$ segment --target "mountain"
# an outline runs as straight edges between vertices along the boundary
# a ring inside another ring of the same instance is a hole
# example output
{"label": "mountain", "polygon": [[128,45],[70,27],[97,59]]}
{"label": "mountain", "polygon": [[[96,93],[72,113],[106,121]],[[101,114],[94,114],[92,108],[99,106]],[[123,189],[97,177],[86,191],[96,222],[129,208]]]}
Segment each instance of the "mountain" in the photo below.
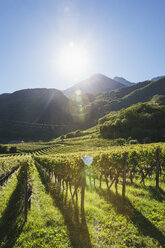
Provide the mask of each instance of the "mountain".
{"label": "mountain", "polygon": [[[96,74],[88,79],[83,81],[63,92],[55,89],[48,89],[44,88],[40,89],[28,89],[17,91],[13,93],[0,95],[0,143],[15,140],[35,141],[36,140],[47,140],[77,129],[85,129],[97,124],[99,118],[101,118],[100,123],[106,121],[106,115],[113,111],[117,111],[123,108],[126,108],[134,104],[141,102],[150,102],[165,106],[165,77],[161,78],[156,81],[146,81],[134,84],[130,86],[124,86],[120,83],[101,74]],[[72,95],[72,99],[70,99],[64,94]],[[75,96],[74,94],[75,90],[79,90]]]}
{"label": "mountain", "polygon": [[118,102],[115,108],[120,108],[122,104],[122,108],[128,107],[136,103],[141,102],[146,102],[151,100],[153,96],[158,95],[165,95],[165,78],[162,78],[156,81],[152,81],[144,86],[131,92],[130,94],[126,95],[121,99],[119,104]]}
{"label": "mountain", "polygon": [[108,92],[107,92],[100,94],[100,97],[110,100],[110,101],[121,98],[131,93],[132,92],[141,88],[143,88],[149,84],[150,84],[151,81],[143,81],[145,82],[141,82],[134,84],[133,84],[130,86],[125,87],[115,90]]}
{"label": "mountain", "polygon": [[113,78],[114,80],[126,86],[129,86],[134,84],[134,83],[127,80],[125,78],[119,77],[117,77],[117,76]]}
{"label": "mountain", "polygon": [[155,81],[164,77],[165,77],[165,74],[164,76],[160,76],[152,78],[151,81]]}
{"label": "mountain", "polygon": [[114,90],[120,88],[124,86],[124,84],[123,84],[105,76],[101,74],[95,74],[89,78],[76,84],[73,86],[63,91],[64,94],[69,97],[73,97],[75,94],[75,92],[79,90],[87,94],[97,94],[102,92]]}
{"label": "mountain", "polygon": [[8,141],[21,139],[22,140],[30,140],[45,139],[55,137],[62,133],[70,130],[69,125],[73,125],[73,120],[72,115],[70,111],[70,106],[71,102],[63,93],[58,90],[54,89],[27,89],[23,90],[17,91],[11,94],[4,94],[0,95],[0,143],[7,140]]}
{"label": "mountain", "polygon": [[90,118],[96,121],[96,120],[112,111],[117,111],[123,108],[126,108],[134,104],[141,102],[147,102],[155,99],[159,104],[159,101],[162,105],[164,103],[165,87],[165,78],[162,78],[156,81],[148,81],[137,83],[131,86],[121,88],[121,89],[116,90],[100,94],[95,98],[93,102],[89,103],[86,107],[87,111],[90,112]]}
{"label": "mountain", "polygon": [[156,103],[160,105],[165,105],[165,95],[159,95],[157,94],[156,96],[155,94],[151,100],[151,102]]}

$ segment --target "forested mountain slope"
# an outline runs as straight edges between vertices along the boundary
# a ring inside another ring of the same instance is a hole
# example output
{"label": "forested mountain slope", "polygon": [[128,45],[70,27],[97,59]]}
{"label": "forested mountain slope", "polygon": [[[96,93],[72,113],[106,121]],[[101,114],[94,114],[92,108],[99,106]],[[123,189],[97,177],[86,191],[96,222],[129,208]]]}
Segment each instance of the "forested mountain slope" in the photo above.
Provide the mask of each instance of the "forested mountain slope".
{"label": "forested mountain slope", "polygon": [[70,100],[61,92],[57,90],[53,89],[28,89],[15,92],[11,94],[6,94],[0,95],[0,134],[1,140],[24,139],[32,140],[39,139],[44,139],[50,137],[54,137],[67,130],[68,130],[67,125],[73,124],[73,119],[70,110]]}
{"label": "forested mountain slope", "polygon": [[138,139],[142,142],[146,137],[153,141],[165,141],[165,106],[160,106],[157,104],[151,102],[149,103],[138,103],[120,111],[116,111],[112,112],[99,120],[100,126],[100,131],[101,135],[105,138],[120,138],[118,137],[126,138],[130,137]]}
{"label": "forested mountain slope", "polygon": [[163,104],[163,95],[165,95],[165,77],[155,81],[147,81],[138,83],[131,86],[125,87],[122,88],[114,91],[106,92],[104,94],[100,94],[96,97],[94,101],[88,104],[86,107],[91,114],[91,118],[95,119],[105,115],[112,111],[120,110],[120,109],[129,107],[130,106],[139,102],[146,102],[150,101],[153,97],[157,95],[157,100],[159,99],[159,95],[161,95],[161,101]]}
{"label": "forested mountain slope", "polygon": [[[156,81],[147,81],[123,87],[119,89],[99,94],[89,94],[79,91],[71,100],[60,91],[55,89],[29,89],[17,91],[11,94],[4,94],[0,95],[0,143],[13,140],[25,140],[29,141],[34,140],[45,140],[50,139],[77,129],[85,129],[93,126],[98,123],[98,119],[113,111],[117,111],[123,108],[126,108],[136,103],[152,101],[164,105],[165,103],[165,78],[161,78]],[[97,74],[97,79],[101,75]]]}

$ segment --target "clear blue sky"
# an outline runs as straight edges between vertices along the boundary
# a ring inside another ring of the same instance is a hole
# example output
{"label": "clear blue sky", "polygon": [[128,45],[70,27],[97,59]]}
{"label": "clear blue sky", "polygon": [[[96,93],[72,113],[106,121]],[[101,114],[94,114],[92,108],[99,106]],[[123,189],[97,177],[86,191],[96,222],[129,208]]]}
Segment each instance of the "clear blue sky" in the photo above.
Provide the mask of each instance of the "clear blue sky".
{"label": "clear blue sky", "polygon": [[[165,19],[164,15],[165,9],[165,0],[159,0],[71,0],[67,1],[59,0],[0,0],[0,93],[11,92],[21,89],[42,87],[64,89],[72,85],[78,81],[85,79],[95,73],[102,73],[110,77],[121,76],[133,82],[142,81],[157,76],[165,74]],[[59,52],[71,42],[74,42],[79,47],[85,47],[89,57],[89,61],[88,68],[79,75],[67,75],[59,70]]]}

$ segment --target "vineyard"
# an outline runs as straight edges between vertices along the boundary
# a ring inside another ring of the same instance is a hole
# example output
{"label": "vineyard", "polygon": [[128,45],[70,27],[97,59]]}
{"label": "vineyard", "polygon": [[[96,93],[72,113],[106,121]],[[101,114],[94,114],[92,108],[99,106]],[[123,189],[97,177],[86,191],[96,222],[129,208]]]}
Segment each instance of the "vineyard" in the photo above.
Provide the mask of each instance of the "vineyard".
{"label": "vineyard", "polygon": [[0,157],[0,247],[4,248],[17,247],[118,247],[165,247],[165,211],[164,207],[165,199],[165,147],[163,143],[156,143],[144,145],[111,146],[102,140],[86,137],[67,139],[63,141],[58,139],[51,143],[35,145],[31,145],[22,144],[20,153]]}

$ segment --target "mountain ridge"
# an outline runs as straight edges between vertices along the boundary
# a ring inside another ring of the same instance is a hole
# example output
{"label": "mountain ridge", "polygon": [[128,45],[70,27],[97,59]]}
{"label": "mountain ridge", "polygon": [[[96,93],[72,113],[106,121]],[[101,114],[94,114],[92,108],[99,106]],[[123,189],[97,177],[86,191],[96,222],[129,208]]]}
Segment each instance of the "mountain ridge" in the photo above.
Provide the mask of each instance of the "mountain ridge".
{"label": "mountain ridge", "polygon": [[[165,95],[165,78],[162,78],[156,81],[147,81],[141,82],[131,86],[121,88],[110,92],[106,92],[98,95],[93,102],[90,103],[86,108],[90,109],[91,114],[92,118],[97,117],[97,119],[104,116],[105,115],[112,111],[117,111],[123,108],[126,108],[130,106],[139,102],[146,102],[152,100],[153,97],[157,95]],[[160,102],[164,103],[164,100]],[[157,99],[159,99],[158,96]]]}
{"label": "mountain ridge", "polygon": [[[37,140],[41,139],[45,140],[53,138],[74,130],[77,129],[84,129],[97,124],[98,119],[113,111],[117,111],[123,108],[126,108],[136,103],[152,101],[162,105],[165,105],[165,77],[159,79],[156,81],[147,81],[141,82],[128,86],[123,86],[117,89],[95,94],[87,94],[80,92],[76,97],[71,99],[65,95],[62,91],[52,88],[44,88],[24,89],[10,93],[5,93],[0,95],[0,136],[1,138],[0,143],[17,139],[22,140]],[[96,78],[102,78],[102,75],[96,74]],[[109,78],[107,76],[108,81],[109,83]]]}
{"label": "mountain ridge", "polygon": [[76,91],[79,90],[83,92],[83,93],[92,94],[97,94],[106,91],[108,91],[120,88],[126,86],[122,84],[102,74],[98,73],[91,76],[91,77],[80,82],[67,89],[62,92],[69,97],[73,97],[74,96]]}
{"label": "mountain ridge", "polygon": [[133,85],[134,83],[127,80],[125,78],[116,76],[117,77],[112,78],[116,81],[119,82],[124,85],[127,86]]}
{"label": "mountain ridge", "polygon": [[[73,118],[69,108],[71,102],[61,91],[54,89],[38,88],[36,89],[26,89],[18,91],[4,95],[5,94],[0,95],[0,136],[2,140],[6,138],[9,140],[14,139],[19,139],[23,140],[29,139],[35,140],[39,138],[44,140],[53,136],[55,137],[62,133],[64,128],[56,126],[53,129],[53,125],[66,125],[73,124]],[[44,126],[45,123],[49,124],[46,129]],[[39,126],[38,123],[43,123],[42,127]],[[29,125],[25,124],[29,122]]]}

